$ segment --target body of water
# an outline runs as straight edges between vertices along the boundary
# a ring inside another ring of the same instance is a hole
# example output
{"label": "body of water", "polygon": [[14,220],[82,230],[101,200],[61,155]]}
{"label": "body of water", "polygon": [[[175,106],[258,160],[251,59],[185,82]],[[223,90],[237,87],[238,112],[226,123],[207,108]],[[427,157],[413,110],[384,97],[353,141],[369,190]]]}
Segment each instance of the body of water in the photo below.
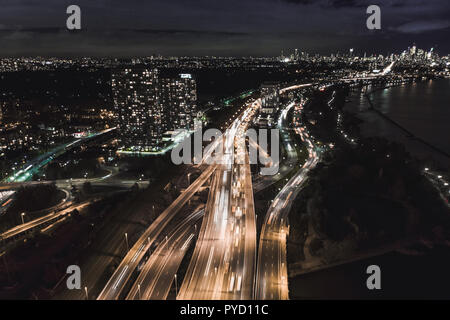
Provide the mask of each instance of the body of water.
{"label": "body of water", "polygon": [[[450,277],[448,273],[450,269],[450,247],[436,247],[424,250],[423,255],[407,255],[395,252],[320,271],[309,273],[290,280],[290,299],[296,299],[450,299]],[[368,290],[366,283],[369,276],[366,272],[369,265],[376,265],[380,267],[381,273],[381,290]]]}
{"label": "body of water", "polygon": [[[425,141],[446,153],[450,155],[450,79],[440,79],[426,81],[395,87],[377,90],[370,94],[370,98],[374,107],[412,133],[417,137]],[[370,110],[370,105],[364,94],[358,92],[350,95],[350,100],[346,105],[346,109],[355,113],[364,122],[361,126],[361,131],[364,136],[381,136],[404,144],[409,152],[420,159],[432,159],[446,170],[450,169],[450,158],[438,152],[406,134],[406,133],[374,112]]]}

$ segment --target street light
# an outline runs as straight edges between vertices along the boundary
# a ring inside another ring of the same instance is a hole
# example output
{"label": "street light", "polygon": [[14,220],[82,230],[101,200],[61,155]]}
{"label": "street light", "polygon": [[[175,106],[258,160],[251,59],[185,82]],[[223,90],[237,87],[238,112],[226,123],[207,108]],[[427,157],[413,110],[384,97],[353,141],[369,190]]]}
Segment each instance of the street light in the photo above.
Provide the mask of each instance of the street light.
{"label": "street light", "polygon": [[123,234],[125,235],[125,239],[127,248],[127,253],[129,250],[128,237],[127,233]]}
{"label": "street light", "polygon": [[175,283],[176,297],[178,295],[177,280],[177,274],[175,274],[174,281],[175,279]]}
{"label": "street light", "polygon": [[24,220],[25,212],[22,212],[21,214],[22,224],[25,224]]}

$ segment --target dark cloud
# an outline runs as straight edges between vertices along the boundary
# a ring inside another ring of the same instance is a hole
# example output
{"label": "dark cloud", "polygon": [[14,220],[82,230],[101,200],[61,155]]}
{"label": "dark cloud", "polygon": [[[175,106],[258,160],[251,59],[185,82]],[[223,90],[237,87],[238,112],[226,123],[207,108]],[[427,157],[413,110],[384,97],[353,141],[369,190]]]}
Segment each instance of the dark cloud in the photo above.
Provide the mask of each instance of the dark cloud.
{"label": "dark cloud", "polygon": [[237,36],[248,35],[247,33],[239,32],[216,31],[189,30],[187,29],[184,30],[180,29],[124,29],[121,31],[126,31],[138,33],[153,34],[172,35],[176,34],[195,35],[206,35],[227,36]]}
{"label": "dark cloud", "polygon": [[450,20],[429,20],[423,21],[415,21],[406,23],[391,29],[402,33],[408,33],[415,34],[433,31],[449,29],[450,27]]}
{"label": "dark cloud", "polygon": [[283,0],[284,2],[296,4],[305,5],[309,5],[314,4],[315,1],[313,0]]}
{"label": "dark cloud", "polygon": [[[382,30],[374,32],[366,29],[366,6],[372,4],[372,0],[235,0],[222,1],[202,0],[153,0],[149,1],[135,0],[76,0],[1,0],[0,21],[0,43],[2,55],[31,55],[35,54],[56,55],[65,54],[78,55],[145,55],[153,53],[180,55],[186,54],[193,55],[272,55],[295,48],[311,52],[327,53],[337,50],[345,51],[352,47],[379,52],[391,52],[414,42],[425,47],[441,42],[441,50],[445,53],[450,52],[448,41],[443,40],[448,32],[449,0],[376,0],[382,11]],[[76,2],[82,9],[82,32],[72,33],[65,29],[66,7]]]}
{"label": "dark cloud", "polygon": [[337,8],[348,7],[360,7],[365,5],[362,1],[354,0],[332,0],[334,1],[329,1],[330,5]]}
{"label": "dark cloud", "polygon": [[[290,3],[300,5],[313,5],[318,6],[324,8],[355,8],[366,7],[372,4],[379,4],[385,2],[382,0],[375,3],[371,0],[314,0],[281,0],[287,3]],[[390,1],[385,4],[391,5],[393,1]]]}

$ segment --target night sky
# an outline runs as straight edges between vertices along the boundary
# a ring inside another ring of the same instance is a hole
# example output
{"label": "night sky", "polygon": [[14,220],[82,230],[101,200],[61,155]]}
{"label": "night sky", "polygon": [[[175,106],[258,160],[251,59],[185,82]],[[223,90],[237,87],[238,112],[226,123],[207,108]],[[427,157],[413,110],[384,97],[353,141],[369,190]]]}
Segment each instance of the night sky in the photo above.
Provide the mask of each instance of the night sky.
{"label": "night sky", "polygon": [[[346,52],[352,47],[361,54],[398,52],[413,44],[425,49],[432,47],[440,54],[450,54],[450,0],[233,0],[225,1],[203,0],[0,0],[0,56],[79,56],[83,55],[102,56],[145,56],[154,54],[171,55],[270,56],[279,55],[283,48],[286,53],[295,48],[311,53],[327,54],[338,51]],[[65,28],[67,16],[66,9],[69,4],[78,4],[82,11],[82,31],[70,32]],[[366,7],[374,3],[381,7],[382,30],[367,30],[366,25]]]}

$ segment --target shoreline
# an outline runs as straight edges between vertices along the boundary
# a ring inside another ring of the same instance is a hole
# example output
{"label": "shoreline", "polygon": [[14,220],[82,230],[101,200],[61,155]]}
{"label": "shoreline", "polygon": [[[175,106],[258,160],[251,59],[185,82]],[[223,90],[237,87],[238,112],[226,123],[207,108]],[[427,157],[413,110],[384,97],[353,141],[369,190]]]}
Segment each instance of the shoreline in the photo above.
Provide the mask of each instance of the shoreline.
{"label": "shoreline", "polygon": [[[431,241],[432,245],[428,239],[419,236],[411,238],[402,239],[370,249],[368,252],[356,252],[343,259],[327,263],[319,258],[311,264],[312,260],[305,255],[304,260],[296,262],[291,262],[288,264],[289,292],[291,297],[298,298],[301,291],[296,290],[292,290],[291,283],[307,283],[308,279],[314,278],[319,273],[331,275],[339,268],[344,269],[350,268],[349,265],[362,264],[369,260],[384,261],[389,254],[397,253],[408,258],[423,255],[428,251],[421,252],[409,247],[413,247],[419,245],[432,249],[436,246],[443,246],[450,249],[450,242]],[[449,154],[430,143],[418,137],[393,119],[379,111],[372,101],[370,95],[374,92],[397,86],[393,85],[380,87],[365,93],[361,92],[359,94],[361,99],[356,105],[365,107],[359,111],[353,110],[347,110],[355,115],[369,111],[373,111],[381,121],[386,122],[403,133],[402,138],[405,138],[404,133],[407,133],[406,139],[409,141],[417,141],[423,146],[430,148],[439,155],[450,158]],[[364,122],[360,126],[361,128],[364,124],[373,126],[374,123],[365,119],[360,119]],[[397,141],[406,147],[406,149],[414,156],[416,155],[409,150],[408,146],[400,141]],[[363,99],[367,99],[369,109],[363,101]],[[360,131],[361,136],[373,136],[364,134]],[[307,238],[303,246],[305,251]],[[388,140],[395,141],[391,136]],[[374,136],[384,136],[381,134],[376,134]],[[435,156],[435,154],[430,154],[430,156]],[[321,296],[325,293],[321,291]]]}
{"label": "shoreline", "polygon": [[397,85],[387,86],[378,88],[369,92],[366,92],[364,95],[368,102],[370,106],[369,110],[375,112],[379,116],[407,134],[407,138],[412,139],[432,149],[436,152],[450,159],[450,154],[429,142],[423,139],[412,132],[396,121],[390,117],[383,113],[375,107],[370,97],[370,95],[378,91],[386,89],[398,87]]}
{"label": "shoreline", "polygon": [[[372,94],[385,89],[395,88],[399,88],[401,85],[390,85],[377,88],[365,93],[361,92],[352,92],[349,96],[350,103],[346,102],[344,110],[352,113],[363,122],[359,125],[361,130],[360,134],[364,137],[383,137],[391,141],[399,143],[405,146],[406,150],[415,158],[425,163],[429,163],[431,166],[444,173],[448,173],[450,169],[450,154],[446,151],[432,143],[427,141],[408,129],[388,115],[384,114],[372,100]],[[356,97],[363,99],[362,95],[367,102],[367,108],[362,109],[359,107],[365,104],[361,101],[357,101]],[[387,124],[386,129],[380,132],[376,131],[378,127],[383,124]],[[352,103],[352,100],[357,102]]]}

